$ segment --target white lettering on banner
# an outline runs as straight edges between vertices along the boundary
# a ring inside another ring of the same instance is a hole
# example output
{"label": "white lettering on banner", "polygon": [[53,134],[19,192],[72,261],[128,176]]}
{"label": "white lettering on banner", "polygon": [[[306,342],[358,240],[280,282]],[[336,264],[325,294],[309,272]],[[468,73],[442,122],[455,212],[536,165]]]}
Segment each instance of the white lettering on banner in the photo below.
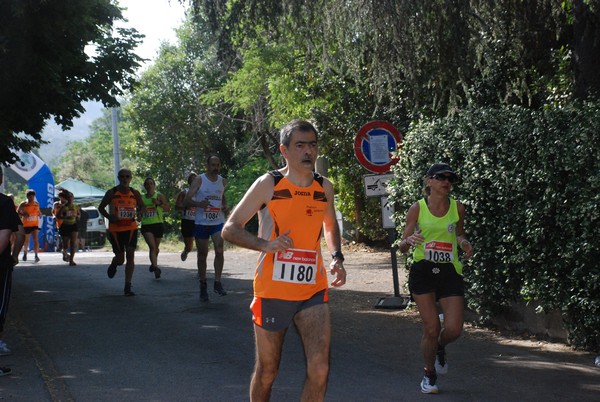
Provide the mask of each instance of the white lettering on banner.
{"label": "white lettering on banner", "polygon": [[313,250],[293,249],[288,249],[276,253],[274,259],[273,275],[272,278],[274,281],[278,281],[299,284],[316,284],[317,260],[317,251]]}

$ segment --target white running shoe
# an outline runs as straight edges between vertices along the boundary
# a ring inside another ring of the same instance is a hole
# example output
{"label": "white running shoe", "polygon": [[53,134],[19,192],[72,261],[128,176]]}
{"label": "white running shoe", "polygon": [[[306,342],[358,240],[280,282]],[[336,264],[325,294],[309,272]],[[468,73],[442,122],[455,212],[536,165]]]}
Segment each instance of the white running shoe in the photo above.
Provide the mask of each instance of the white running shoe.
{"label": "white running shoe", "polygon": [[1,340],[0,341],[0,356],[3,356],[10,355],[12,352],[5,342]]}
{"label": "white running shoe", "polygon": [[447,374],[448,370],[448,364],[446,359],[446,355],[445,348],[441,346],[437,350],[436,354],[436,358],[434,367],[435,367],[437,375],[438,374]]}
{"label": "white running shoe", "polygon": [[437,377],[435,373],[430,375],[425,375],[422,380],[421,383],[421,392],[427,394],[436,394],[440,391],[439,390],[436,384]]}

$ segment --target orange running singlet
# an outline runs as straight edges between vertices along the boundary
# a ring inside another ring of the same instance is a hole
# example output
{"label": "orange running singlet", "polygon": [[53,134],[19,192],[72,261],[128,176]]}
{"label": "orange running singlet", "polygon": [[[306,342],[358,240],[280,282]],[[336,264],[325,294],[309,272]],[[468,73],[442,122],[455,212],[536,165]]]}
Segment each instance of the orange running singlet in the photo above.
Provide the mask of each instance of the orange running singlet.
{"label": "orange running singlet", "polygon": [[21,219],[24,227],[39,227],[38,223],[40,212],[39,202],[34,201],[32,202],[28,202],[23,204],[22,209],[26,212],[28,216],[22,216]]}
{"label": "orange running singlet", "polygon": [[321,254],[321,241],[323,222],[327,204],[327,200],[322,185],[323,178],[315,172],[313,183],[307,187],[299,187],[290,182],[278,171],[268,172],[275,180],[274,192],[271,200],[259,213],[259,237],[271,240],[290,229],[289,235],[293,240],[294,248],[276,253],[260,253],[254,278],[254,297],[274,298],[285,300],[307,300],[318,292],[328,288],[328,280]]}
{"label": "orange running singlet", "polygon": [[111,213],[117,216],[118,221],[109,223],[109,231],[114,232],[118,232],[135,230],[138,228],[136,220],[137,204],[136,198],[131,190],[127,193],[122,193],[118,190],[118,186],[113,188],[114,193],[111,202]]}

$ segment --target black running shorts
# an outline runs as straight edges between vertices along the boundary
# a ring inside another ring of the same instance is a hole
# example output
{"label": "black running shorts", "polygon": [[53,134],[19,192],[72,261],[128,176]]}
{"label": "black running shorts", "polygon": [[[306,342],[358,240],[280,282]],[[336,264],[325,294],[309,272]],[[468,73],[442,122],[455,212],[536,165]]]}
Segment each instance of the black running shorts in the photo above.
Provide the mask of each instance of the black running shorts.
{"label": "black running shorts", "polygon": [[410,269],[408,282],[410,293],[418,295],[432,293],[436,293],[436,300],[447,297],[456,296],[464,296],[464,281],[462,276],[457,273],[452,263],[436,263],[425,260],[421,260],[413,264]]}

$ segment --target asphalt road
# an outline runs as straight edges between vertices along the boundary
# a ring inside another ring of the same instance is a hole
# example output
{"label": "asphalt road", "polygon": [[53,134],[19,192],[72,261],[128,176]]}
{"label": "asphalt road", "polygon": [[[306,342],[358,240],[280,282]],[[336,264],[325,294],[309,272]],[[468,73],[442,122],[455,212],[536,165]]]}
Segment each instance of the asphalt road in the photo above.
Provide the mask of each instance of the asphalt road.
{"label": "asphalt road", "polygon": [[[248,401],[248,385],[254,359],[252,325],[248,307],[252,297],[252,270],[256,254],[243,251],[227,252],[224,284],[230,295],[220,297],[213,293],[209,303],[199,303],[194,253],[183,263],[176,253],[160,254],[159,263],[163,270],[162,278],[156,281],[149,271],[147,253],[137,253],[138,264],[133,283],[134,297],[123,297],[123,267],[119,267],[116,277],[108,280],[106,270],[111,253],[96,251],[77,254],[78,267],[69,267],[57,253],[41,254],[42,261],[37,264],[25,262],[15,267],[12,298],[5,339],[13,351],[11,356],[0,357],[0,365],[12,367],[12,375],[0,378],[0,401]],[[499,338],[474,328],[467,328],[463,337],[448,348],[450,372],[439,378],[441,393],[434,396],[420,394],[422,366],[419,348],[420,328],[414,312],[374,309],[375,301],[391,292],[391,275],[388,265],[355,263],[347,255],[347,269],[354,284],[330,293],[333,327],[332,362],[327,401],[559,401],[600,401],[600,369],[593,366],[593,355]],[[301,343],[292,328],[285,342],[280,373],[273,390],[272,401],[298,401],[304,377],[304,363]],[[209,286],[212,286],[212,271],[209,267]]]}

